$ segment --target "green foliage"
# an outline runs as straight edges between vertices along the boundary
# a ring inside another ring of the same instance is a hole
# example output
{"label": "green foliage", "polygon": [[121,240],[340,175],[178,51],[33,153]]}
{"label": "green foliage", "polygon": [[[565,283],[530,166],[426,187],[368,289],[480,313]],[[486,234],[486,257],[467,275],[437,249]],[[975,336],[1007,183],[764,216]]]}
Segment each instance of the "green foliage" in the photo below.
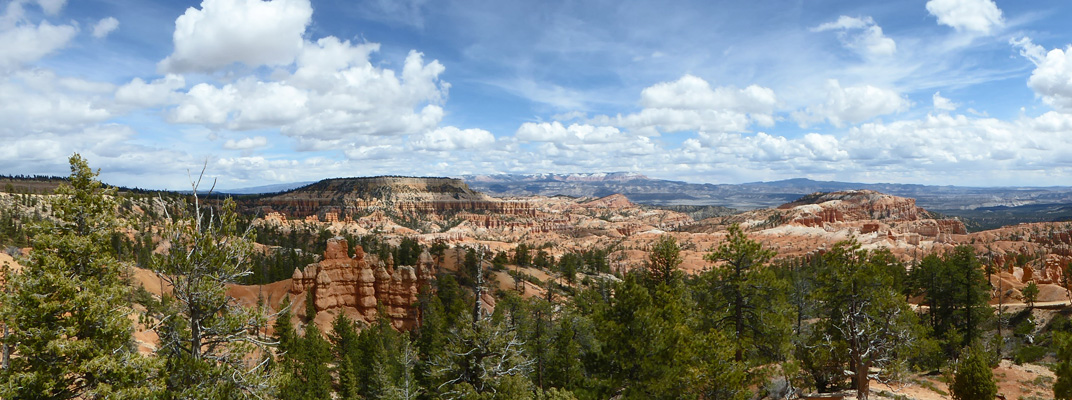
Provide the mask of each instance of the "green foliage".
{"label": "green foliage", "polygon": [[1027,345],[1017,349],[1013,359],[1014,363],[1020,364],[1038,361],[1044,357],[1049,350],[1045,347],[1041,346]]}
{"label": "green foliage", "polygon": [[440,398],[454,399],[475,397],[500,399],[527,398],[532,394],[531,382],[526,378],[533,362],[524,354],[523,347],[524,343],[520,340],[518,333],[503,320],[498,321],[489,317],[482,317],[474,320],[470,316],[467,322],[453,327],[447,337],[447,342],[443,353],[435,355],[430,372],[437,383],[434,388]]}
{"label": "green foliage", "polygon": [[531,265],[532,259],[529,248],[525,243],[521,243],[515,248],[514,255],[514,264],[524,267]]}
{"label": "green foliage", "polygon": [[670,235],[661,235],[655,242],[649,252],[649,258],[646,265],[653,280],[669,285],[677,278],[678,272],[678,268],[682,261],[682,258],[680,253],[681,249],[674,237]]}
{"label": "green foliage", "polygon": [[266,284],[291,279],[294,270],[316,262],[316,257],[311,253],[289,248],[270,249],[267,253],[253,252],[249,261],[251,274],[242,278],[241,283],[250,285],[257,284]]}
{"label": "green foliage", "polygon": [[615,294],[604,306],[599,306],[593,316],[597,337],[602,346],[599,352],[599,364],[605,365],[606,392],[597,397],[611,397],[615,388],[622,388],[622,398],[672,398],[693,397],[716,398],[741,398],[748,390],[742,365],[731,360],[732,348],[723,334],[717,331],[698,331],[691,315],[695,307],[684,285],[680,283],[670,286],[660,284],[650,290],[638,274],[629,274],[614,290]]}
{"label": "green foliage", "polygon": [[315,302],[315,296],[313,290],[306,290],[306,296],[304,300],[304,319],[307,323],[312,321],[316,317],[317,313]]}
{"label": "green foliage", "polygon": [[1033,308],[1034,304],[1037,300],[1039,293],[1039,288],[1035,282],[1029,282],[1027,286],[1022,290],[1023,300],[1027,304],[1029,308]]}
{"label": "green foliage", "polygon": [[[885,250],[872,252],[861,250],[859,244],[854,241],[838,242],[831,250],[822,256],[821,268],[817,273],[816,296],[825,311],[825,318],[819,322],[824,335],[830,339],[829,347],[844,348],[848,363],[854,368],[852,379],[854,388],[860,398],[865,398],[869,389],[869,379],[875,376],[870,371],[874,368],[885,370],[897,366],[903,362],[910,350],[909,345],[919,330],[915,315],[896,286],[896,271],[905,269]],[[886,375],[877,378],[894,379],[898,377]]]}
{"label": "green foliage", "polygon": [[1057,362],[1051,367],[1057,377],[1053,387],[1055,399],[1064,400],[1072,399],[1072,333],[1060,332],[1054,334],[1054,348],[1056,355]]}
{"label": "green foliage", "polygon": [[235,203],[228,198],[217,208],[207,207],[199,201],[194,183],[193,202],[167,221],[162,235],[170,244],[171,251],[154,259],[152,266],[158,277],[173,288],[170,295],[164,295],[164,307],[153,316],[161,322],[156,330],[160,338],[160,347],[156,354],[167,364],[165,398],[186,398],[202,396],[206,393],[223,398],[261,398],[272,389],[266,366],[270,352],[267,343],[258,337],[257,332],[267,322],[260,311],[243,307],[226,294],[228,284],[236,283],[250,273],[247,261],[252,250],[251,231],[238,231],[239,218],[235,212]]}
{"label": "green foliage", "polygon": [[133,312],[129,302],[130,286],[127,282],[128,266],[121,264],[110,254],[111,236],[120,225],[116,212],[116,191],[106,188],[96,179],[97,175],[79,155],[70,156],[71,175],[69,183],[60,185],[51,204],[55,222],[41,220],[30,242],[34,249],[20,274],[5,270],[7,284],[0,296],[0,315],[6,334],[3,339],[4,350],[12,349],[14,354],[0,376],[0,397],[56,399],[81,398],[146,398],[156,382],[150,375],[156,361],[140,356],[132,339],[133,327],[128,315]]}
{"label": "green foliage", "polygon": [[357,366],[361,361],[358,345],[358,337],[355,324],[343,313],[338,313],[332,324],[332,333],[330,338],[335,365],[335,373],[338,378],[337,392],[340,399],[350,400],[359,398],[357,375],[356,372]]}
{"label": "green foliage", "polygon": [[994,312],[987,303],[989,299],[989,286],[980,263],[971,246],[963,245],[942,256],[934,254],[926,256],[917,267],[913,269],[909,279],[912,294],[922,295],[929,310],[927,314],[933,332],[936,337],[958,339],[945,344],[947,356],[952,357],[962,348],[981,338],[981,327]]}
{"label": "green foliage", "polygon": [[332,388],[332,379],[327,365],[331,360],[331,346],[323,337],[316,325],[311,323],[306,325],[304,335],[293,342],[287,356],[281,364],[285,374],[279,392],[279,397],[284,399],[305,400],[327,399],[331,398]]}
{"label": "green foliage", "polygon": [[951,395],[954,400],[993,400],[997,394],[997,387],[991,369],[988,364],[986,355],[980,345],[972,345],[956,365],[950,388]]}
{"label": "green foliage", "polygon": [[775,254],[772,250],[764,248],[759,242],[749,239],[738,224],[730,225],[726,239],[704,257],[706,261],[723,264],[701,274],[700,280],[710,289],[700,292],[699,306],[705,310],[707,327],[724,331],[731,340],[735,361],[743,363],[747,352],[753,362],[760,363],[781,356],[787,349],[790,328],[785,315],[788,310],[784,295],[787,290],[783,281],[778,279],[772,269],[766,264]]}

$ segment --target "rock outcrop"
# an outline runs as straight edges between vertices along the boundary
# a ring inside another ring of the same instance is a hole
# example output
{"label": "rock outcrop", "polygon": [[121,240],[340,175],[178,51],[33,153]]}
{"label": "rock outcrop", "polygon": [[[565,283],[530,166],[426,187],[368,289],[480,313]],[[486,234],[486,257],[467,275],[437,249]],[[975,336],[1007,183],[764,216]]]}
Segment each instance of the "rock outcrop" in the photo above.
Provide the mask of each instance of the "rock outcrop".
{"label": "rock outcrop", "polygon": [[[316,312],[340,312],[346,309],[356,310],[368,323],[378,318],[378,309],[380,305],[395,328],[404,330],[416,326],[419,317],[414,306],[421,287],[429,284],[435,273],[431,257],[427,252],[421,253],[418,266],[400,266],[389,271],[390,265],[365,253],[359,245],[354,247],[354,257],[348,256],[348,244],[344,238],[329,239],[323,259],[302,269],[296,269],[291,279],[290,296],[297,301],[311,292]],[[294,311],[304,318],[304,307]]]}

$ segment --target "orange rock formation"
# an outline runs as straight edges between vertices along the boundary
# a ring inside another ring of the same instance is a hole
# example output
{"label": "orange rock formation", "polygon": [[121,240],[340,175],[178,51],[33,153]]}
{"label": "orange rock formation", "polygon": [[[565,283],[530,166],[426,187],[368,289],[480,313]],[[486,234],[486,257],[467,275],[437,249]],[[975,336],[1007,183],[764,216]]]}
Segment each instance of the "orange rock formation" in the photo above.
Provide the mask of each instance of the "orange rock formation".
{"label": "orange rock formation", "polygon": [[[350,309],[355,310],[368,322],[375,321],[378,316],[378,306],[381,305],[395,328],[405,330],[415,327],[419,316],[414,308],[420,288],[435,278],[434,264],[430,255],[426,252],[421,254],[418,266],[402,266],[391,268],[390,264],[366,255],[360,246],[356,246],[354,258],[348,256],[348,245],[345,239],[333,238],[328,241],[323,260],[294,271],[289,292],[292,299],[304,299],[308,292],[312,292],[317,312],[339,313]],[[304,318],[304,307],[294,311]]]}

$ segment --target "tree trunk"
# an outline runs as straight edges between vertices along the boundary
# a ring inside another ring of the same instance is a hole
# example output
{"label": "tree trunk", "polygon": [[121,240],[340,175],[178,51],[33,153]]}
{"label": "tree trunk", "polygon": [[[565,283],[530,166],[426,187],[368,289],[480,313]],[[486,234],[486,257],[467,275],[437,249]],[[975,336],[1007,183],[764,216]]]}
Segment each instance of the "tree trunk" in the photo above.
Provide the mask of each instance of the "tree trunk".
{"label": "tree trunk", "polygon": [[868,375],[869,371],[869,362],[861,361],[856,362],[855,381],[855,388],[857,392],[857,400],[867,400],[869,395],[869,385],[870,383]]}

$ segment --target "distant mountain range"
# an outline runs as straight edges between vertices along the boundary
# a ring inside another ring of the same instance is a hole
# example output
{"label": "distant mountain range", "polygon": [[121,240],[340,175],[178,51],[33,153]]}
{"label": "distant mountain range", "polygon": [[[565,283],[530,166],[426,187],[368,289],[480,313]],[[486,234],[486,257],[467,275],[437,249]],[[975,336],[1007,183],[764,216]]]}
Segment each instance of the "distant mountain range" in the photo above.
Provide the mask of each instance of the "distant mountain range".
{"label": "distant mountain range", "polygon": [[744,210],[777,206],[811,193],[866,189],[916,199],[920,206],[933,209],[970,209],[1001,206],[1012,207],[1031,204],[1072,202],[1072,187],[971,187],[881,183],[875,184],[814,180],[801,178],[769,182],[757,182],[737,184],[701,184],[649,178],[643,175],[626,173],[598,174],[473,175],[461,176],[472,188],[494,196],[558,195],[599,197],[615,193],[623,194],[634,202],[657,205],[720,205]]}
{"label": "distant mountain range", "polygon": [[[498,197],[519,196],[545,196],[600,197],[618,193],[636,203],[657,206],[718,206],[741,210],[776,207],[812,193],[865,189],[915,199],[918,206],[946,215],[964,218],[970,229],[982,229],[1023,222],[1034,222],[1072,220],[1072,187],[974,187],[881,183],[876,184],[814,180],[801,178],[776,181],[735,184],[702,184],[650,178],[636,173],[615,172],[609,173],[561,174],[518,174],[466,175],[459,177],[474,190]],[[303,182],[220,191],[233,194],[248,194],[285,192],[311,184]]]}
{"label": "distant mountain range", "polygon": [[742,210],[775,207],[813,193],[864,189],[916,199],[917,205],[932,211],[968,219],[969,229],[980,229],[1024,222],[1072,220],[1072,187],[973,187],[880,183],[876,184],[814,180],[802,178],[768,182],[757,182],[737,184],[701,184],[649,178],[643,175],[626,173],[599,174],[468,175],[462,177],[472,189],[494,196],[553,196],[557,195],[601,197],[619,192],[635,203],[662,206],[702,205],[727,207]]}

